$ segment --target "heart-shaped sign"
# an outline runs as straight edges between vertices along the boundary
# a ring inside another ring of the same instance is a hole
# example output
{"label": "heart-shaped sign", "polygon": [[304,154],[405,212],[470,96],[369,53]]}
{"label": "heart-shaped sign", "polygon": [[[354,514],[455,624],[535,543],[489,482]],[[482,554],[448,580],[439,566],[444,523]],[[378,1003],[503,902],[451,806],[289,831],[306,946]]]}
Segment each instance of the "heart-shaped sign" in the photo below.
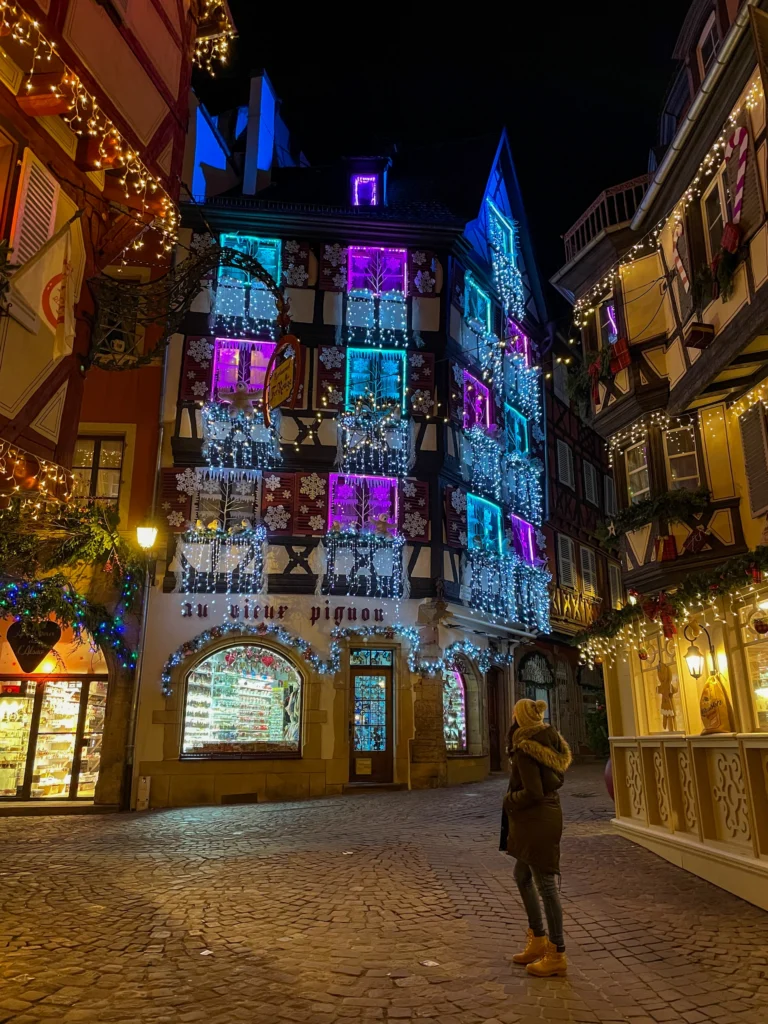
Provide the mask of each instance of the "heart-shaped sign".
{"label": "heart-shaped sign", "polygon": [[32,673],[61,638],[61,628],[56,622],[49,620],[41,623],[34,636],[23,633],[23,624],[15,620],[7,629],[7,639],[14,654],[21,668],[24,673]]}

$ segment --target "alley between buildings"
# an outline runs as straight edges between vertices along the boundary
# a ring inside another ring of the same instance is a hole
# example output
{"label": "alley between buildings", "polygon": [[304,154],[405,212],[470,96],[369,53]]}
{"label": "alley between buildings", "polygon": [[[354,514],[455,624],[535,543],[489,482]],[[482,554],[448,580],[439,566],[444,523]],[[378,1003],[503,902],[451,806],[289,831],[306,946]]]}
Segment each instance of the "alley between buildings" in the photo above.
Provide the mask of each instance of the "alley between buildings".
{"label": "alley between buildings", "polygon": [[0,819],[0,1024],[111,1022],[115,1024],[237,1024],[328,1024],[350,1020],[435,1020],[443,1024],[530,1024],[540,1021],[724,1024],[768,1022],[768,915],[613,834],[609,821],[612,809],[596,766],[574,768],[566,783],[563,893],[571,970],[568,980],[535,981],[510,962],[526,930],[509,859],[496,850],[504,777],[446,791],[399,792],[300,803],[174,810],[127,817],[122,815]]}

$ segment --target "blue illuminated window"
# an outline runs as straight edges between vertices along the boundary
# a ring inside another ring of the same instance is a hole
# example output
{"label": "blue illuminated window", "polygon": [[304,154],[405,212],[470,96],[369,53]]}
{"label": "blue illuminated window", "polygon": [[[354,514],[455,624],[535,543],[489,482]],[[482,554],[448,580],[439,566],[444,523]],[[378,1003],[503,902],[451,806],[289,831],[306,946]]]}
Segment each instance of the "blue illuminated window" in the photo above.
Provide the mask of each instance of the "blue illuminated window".
{"label": "blue illuminated window", "polygon": [[405,394],[406,352],[397,350],[375,349],[367,348],[348,348],[346,363],[346,411],[354,411],[360,403],[365,409],[377,410],[389,408],[399,402],[402,412],[405,412]]}
{"label": "blue illuminated window", "polygon": [[523,415],[509,405],[505,405],[506,449],[508,453],[516,452],[522,455],[528,453],[528,441],[527,420]]}
{"label": "blue illuminated window", "polygon": [[500,507],[494,503],[475,495],[467,494],[467,510],[468,544],[470,550],[486,550],[500,555],[502,543],[502,516]]}
{"label": "blue illuminated window", "polygon": [[479,322],[484,332],[490,335],[492,323],[492,311],[490,298],[476,283],[468,271],[465,276],[464,310],[465,318],[470,322],[475,321]]}
{"label": "blue illuminated window", "polygon": [[[219,270],[219,286],[215,313],[229,317],[249,317],[255,320],[273,320],[276,314],[275,296],[263,283],[253,278],[244,270],[221,266]],[[256,258],[277,284],[281,279],[281,240],[261,238],[247,235],[221,234],[220,246],[233,249]]]}

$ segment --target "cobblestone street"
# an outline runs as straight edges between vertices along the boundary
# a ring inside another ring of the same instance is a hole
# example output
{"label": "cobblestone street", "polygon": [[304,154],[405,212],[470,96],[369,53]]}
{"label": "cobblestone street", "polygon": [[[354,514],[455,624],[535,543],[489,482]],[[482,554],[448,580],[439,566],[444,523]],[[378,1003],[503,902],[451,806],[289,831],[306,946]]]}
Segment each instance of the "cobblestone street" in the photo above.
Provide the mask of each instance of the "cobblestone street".
{"label": "cobblestone street", "polygon": [[524,936],[525,927],[509,859],[496,852],[503,780],[439,791],[339,798],[309,803],[181,810],[143,815],[0,819],[0,1022],[35,1024],[40,1021],[213,1024],[435,1019],[443,1024],[532,1024],[539,1021],[768,1023],[768,915],[611,834],[609,805],[596,767],[572,771],[564,799],[567,821],[563,863],[563,893],[571,972],[568,978],[536,982],[509,961]]}

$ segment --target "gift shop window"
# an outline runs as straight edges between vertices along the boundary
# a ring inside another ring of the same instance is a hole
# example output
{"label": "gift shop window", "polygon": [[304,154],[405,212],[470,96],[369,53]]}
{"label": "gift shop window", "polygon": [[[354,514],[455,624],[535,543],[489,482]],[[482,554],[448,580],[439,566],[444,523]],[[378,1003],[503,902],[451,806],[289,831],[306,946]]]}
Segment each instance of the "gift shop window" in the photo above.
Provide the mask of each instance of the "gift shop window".
{"label": "gift shop window", "polygon": [[528,435],[526,418],[513,407],[506,405],[505,410],[506,451],[510,454],[515,453],[522,455],[526,454],[528,450]]}
{"label": "gift shop window", "polygon": [[510,516],[512,528],[512,547],[516,554],[529,565],[534,565],[536,548],[534,525],[513,514]]}
{"label": "gift shop window", "polygon": [[351,202],[353,206],[363,206],[374,207],[381,204],[379,174],[351,174],[350,183],[350,190]]}
{"label": "gift shop window", "polygon": [[701,200],[709,262],[713,260],[720,250],[724,225],[730,221],[730,200],[724,166],[717,174]]}
{"label": "gift shop window", "polygon": [[477,426],[486,431],[491,425],[491,401],[488,387],[471,374],[465,370],[463,374],[463,400],[464,416],[463,423],[465,431]]}
{"label": "gift shop window", "polygon": [[617,323],[616,310],[613,298],[609,298],[601,303],[598,307],[598,322],[601,347],[605,348],[610,345],[614,345],[618,339],[618,328]]}
{"label": "gift shop window", "polygon": [[634,505],[650,496],[650,484],[646,441],[628,448],[625,455],[628,495],[630,503]]}
{"label": "gift shop window", "polygon": [[74,496],[92,503],[117,508],[120,494],[121,475],[125,444],[124,439],[113,437],[79,437],[75,444],[72,465],[74,480]]}
{"label": "gift shop window", "polygon": [[[272,321],[276,314],[275,297],[265,284],[255,279],[247,271],[229,267],[220,267],[216,311],[217,315],[228,317],[249,317],[255,320]],[[230,234],[223,234],[220,240],[222,246],[256,258],[276,283],[281,279],[281,240]]]}
{"label": "gift shop window", "polygon": [[481,550],[500,555],[502,544],[502,519],[501,510],[499,506],[479,496],[467,494],[467,505],[468,545],[470,550]]}
{"label": "gift shop window", "polygon": [[215,338],[214,372],[214,391],[216,396],[237,391],[238,385],[244,385],[249,393],[263,391],[267,366],[276,346],[276,342],[268,341]]}
{"label": "gift shop window", "polygon": [[397,478],[357,475],[329,474],[330,491],[328,527],[330,531],[340,530],[367,532],[386,527],[388,532],[394,532],[397,524]]}
{"label": "gift shop window", "polygon": [[182,758],[246,758],[261,755],[274,756],[299,755],[301,738],[302,677],[293,663],[272,649],[256,644],[239,644],[216,652],[198,663],[188,674],[186,686],[181,751]]}
{"label": "gift shop window", "polygon": [[465,276],[464,307],[464,314],[466,319],[470,324],[478,326],[483,333],[490,334],[492,326],[492,310],[490,298],[476,283],[468,271]]}
{"label": "gift shop window", "polygon": [[693,491],[698,490],[700,483],[700,478],[695,438],[692,428],[684,427],[672,430],[667,430],[664,435],[668,482],[670,489],[685,489]]}
{"label": "gift shop window", "polygon": [[407,314],[405,301],[408,281],[407,270],[407,249],[360,246],[350,246],[348,254],[348,280],[347,325],[351,327],[372,328],[376,326],[387,329],[402,330],[407,329]]}
{"label": "gift shop window", "polygon": [[383,411],[399,406],[402,413],[405,413],[406,352],[401,351],[366,348],[348,348],[346,362],[346,411]]}
{"label": "gift shop window", "polygon": [[455,668],[451,668],[446,671],[444,679],[443,702],[443,711],[444,733],[446,748],[449,753],[466,753],[468,748],[467,741],[467,711],[466,684],[460,671]]}

